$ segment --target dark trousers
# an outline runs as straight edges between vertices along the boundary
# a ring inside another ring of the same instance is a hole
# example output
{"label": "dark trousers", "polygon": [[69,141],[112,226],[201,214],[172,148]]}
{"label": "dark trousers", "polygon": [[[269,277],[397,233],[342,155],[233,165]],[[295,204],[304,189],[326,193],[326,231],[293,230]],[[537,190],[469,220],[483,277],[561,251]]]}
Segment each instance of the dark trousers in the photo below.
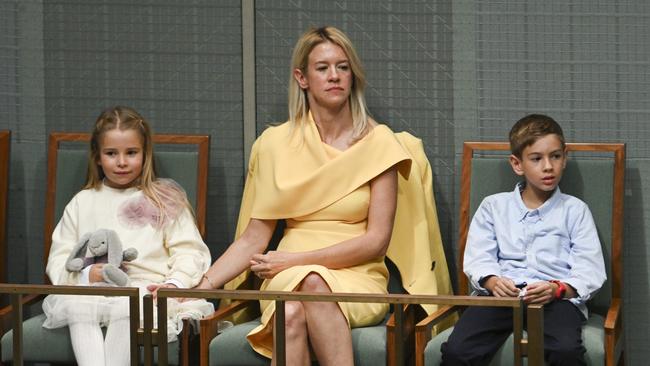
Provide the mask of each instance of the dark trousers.
{"label": "dark trousers", "polygon": [[[488,365],[496,352],[513,331],[512,308],[484,307],[468,307],[461,316],[448,340],[441,346],[443,365]],[[581,312],[572,304],[568,301],[554,301],[544,306],[544,350],[545,360],[551,365],[585,365],[584,357],[585,349],[582,344],[581,329],[584,318]]]}

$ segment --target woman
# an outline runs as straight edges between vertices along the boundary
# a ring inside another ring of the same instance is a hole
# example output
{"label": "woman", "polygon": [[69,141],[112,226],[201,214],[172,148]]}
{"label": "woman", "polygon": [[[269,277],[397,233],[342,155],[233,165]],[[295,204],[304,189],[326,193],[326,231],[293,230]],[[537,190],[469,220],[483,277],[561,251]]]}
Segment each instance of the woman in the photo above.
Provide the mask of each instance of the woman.
{"label": "woman", "polygon": [[[218,288],[248,269],[263,280],[262,290],[327,292],[386,293],[388,272],[383,262],[391,237],[396,207],[398,173],[407,178],[412,160],[387,126],[378,124],[368,116],[363,93],[365,80],[357,54],[347,36],[333,26],[309,30],[299,39],[293,52],[289,92],[289,121],[266,130],[254,143],[240,216],[240,235],[207,272],[199,288]],[[387,304],[374,304],[290,301],[285,304],[287,364],[310,364],[310,348],[321,365],[353,365],[353,358],[350,328],[375,324],[383,319],[388,308]],[[272,322],[274,302],[261,301],[262,324],[247,336],[256,352],[272,358],[273,341]],[[285,219],[287,226],[277,250],[264,253],[278,219]]]}

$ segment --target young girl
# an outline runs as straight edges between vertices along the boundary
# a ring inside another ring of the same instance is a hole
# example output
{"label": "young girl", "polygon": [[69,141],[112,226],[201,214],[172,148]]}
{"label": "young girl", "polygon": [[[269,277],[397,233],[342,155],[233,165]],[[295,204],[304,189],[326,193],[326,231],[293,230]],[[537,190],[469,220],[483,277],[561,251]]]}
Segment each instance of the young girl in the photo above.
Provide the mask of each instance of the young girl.
{"label": "young girl", "polygon": [[[139,254],[135,260],[122,263],[130,279],[130,286],[139,287],[142,296],[150,291],[155,293],[159,287],[191,288],[199,283],[211,260],[210,254],[199,233],[184,191],[171,180],[157,179],[155,174],[151,130],[144,118],[131,108],[118,106],[104,111],[98,117],[91,138],[86,186],[67,205],[60,221],[54,231],[46,271],[52,283],[56,285],[105,285],[102,274],[102,264],[94,264],[79,272],[66,271],[65,263],[78,240],[85,234],[101,228],[115,230],[124,246],[136,248]],[[126,365],[130,364],[129,339],[128,298],[119,297],[50,295],[44,300],[43,308],[47,318],[43,326],[47,328],[69,327],[74,352],[79,365]],[[176,320],[182,315],[197,318],[212,312],[212,305],[202,300],[179,303],[170,299],[169,320],[170,341],[180,332]],[[100,328],[107,327],[105,339]]]}

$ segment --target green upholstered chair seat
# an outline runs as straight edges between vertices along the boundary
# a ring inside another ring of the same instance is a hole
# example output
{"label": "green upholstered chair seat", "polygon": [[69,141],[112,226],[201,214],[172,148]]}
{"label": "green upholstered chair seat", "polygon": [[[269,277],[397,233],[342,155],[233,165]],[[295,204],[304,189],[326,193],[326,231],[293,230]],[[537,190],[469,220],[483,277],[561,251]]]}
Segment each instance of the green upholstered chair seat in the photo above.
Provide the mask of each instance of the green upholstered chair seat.
{"label": "green upholstered chair seat", "polygon": [[[75,364],[75,359],[67,327],[52,329],[48,329],[41,327],[45,319],[44,313],[30,318],[23,322],[24,341],[23,346],[23,357],[25,362],[43,362],[65,364]],[[7,362],[12,360],[13,343],[13,332],[9,331],[1,338],[2,348],[2,362]],[[178,365],[179,345],[179,341],[168,343],[168,359],[170,365]],[[154,352],[154,359],[157,360],[157,352]]]}
{"label": "green upholstered chair seat", "polygon": [[[582,335],[583,343],[587,351],[584,357],[588,366],[597,366],[604,365],[604,349],[603,345],[604,341],[604,318],[600,315],[592,313],[582,329]],[[453,329],[453,326],[434,337],[427,345],[425,349],[425,366],[436,366],[440,364],[441,356],[440,346],[447,340]],[[514,365],[513,354],[513,335],[510,335],[497,352],[489,366],[503,366]],[[524,358],[524,365],[528,361]]]}
{"label": "green upholstered chair seat", "polygon": [[[243,323],[225,330],[211,341],[209,353],[211,366],[265,366],[270,364],[269,360],[255,352],[246,340],[246,336],[249,332],[260,324],[259,318],[255,320]],[[355,365],[366,365],[373,366],[386,364],[386,326],[382,325],[352,329],[352,339]]]}

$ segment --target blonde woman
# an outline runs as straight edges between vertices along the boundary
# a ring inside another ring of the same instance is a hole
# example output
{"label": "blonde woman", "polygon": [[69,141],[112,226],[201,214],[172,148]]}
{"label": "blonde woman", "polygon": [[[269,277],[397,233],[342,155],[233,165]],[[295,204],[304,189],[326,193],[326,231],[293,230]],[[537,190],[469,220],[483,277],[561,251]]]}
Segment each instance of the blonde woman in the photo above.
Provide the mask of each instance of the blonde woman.
{"label": "blonde woman", "polygon": [[[335,27],[308,30],[298,41],[293,51],[289,89],[289,121],[267,129],[254,144],[241,210],[237,238],[207,272],[200,288],[219,288],[246,270],[263,279],[262,290],[274,290],[318,292],[386,293],[388,273],[383,260],[390,241],[395,216],[398,173],[408,177],[411,160],[388,126],[378,124],[369,117],[364,98],[365,77],[357,54],[347,36]],[[321,365],[353,365],[351,328],[376,324],[383,319],[388,309],[386,304],[295,302],[286,302],[286,346],[287,365],[309,365],[311,351]],[[272,359],[274,302],[261,301],[262,324],[248,335],[249,342],[258,353]],[[279,219],[286,220],[286,228],[277,250],[264,253]]]}

